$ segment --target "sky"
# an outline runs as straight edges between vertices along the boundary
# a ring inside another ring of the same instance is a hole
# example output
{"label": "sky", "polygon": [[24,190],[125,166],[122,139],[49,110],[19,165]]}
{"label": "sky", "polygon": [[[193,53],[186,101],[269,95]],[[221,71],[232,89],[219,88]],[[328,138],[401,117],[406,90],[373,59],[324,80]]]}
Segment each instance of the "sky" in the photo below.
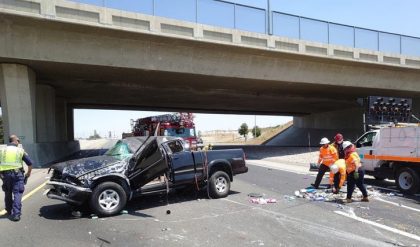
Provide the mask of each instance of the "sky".
{"label": "sky", "polygon": [[[326,21],[405,35],[420,37],[420,30],[419,26],[420,22],[420,0],[414,0],[305,0],[270,0],[270,6],[272,10],[305,17],[318,19]],[[76,137],[87,137],[93,133],[93,130],[97,130],[101,135],[107,135],[110,130],[113,136],[120,136],[122,132],[130,130],[130,119],[134,119],[151,115],[164,114],[165,112],[114,111],[105,110],[75,110],[75,133]],[[254,126],[255,116],[231,115],[196,114],[195,120],[197,129],[202,131],[215,130],[235,130],[244,122],[250,126]],[[284,123],[291,120],[291,117],[275,116],[256,116],[256,124],[261,127],[273,126]],[[226,2],[232,2],[262,8],[266,8],[267,4],[267,0],[223,0]],[[126,2],[132,5],[135,0],[104,0],[107,1],[122,4]],[[177,0],[177,3],[186,2],[192,0]],[[171,2],[168,0],[154,0],[162,2]],[[140,2],[144,3],[148,0],[137,0]],[[88,1],[97,1],[95,0],[85,0]],[[127,5],[126,8],[132,7]]]}

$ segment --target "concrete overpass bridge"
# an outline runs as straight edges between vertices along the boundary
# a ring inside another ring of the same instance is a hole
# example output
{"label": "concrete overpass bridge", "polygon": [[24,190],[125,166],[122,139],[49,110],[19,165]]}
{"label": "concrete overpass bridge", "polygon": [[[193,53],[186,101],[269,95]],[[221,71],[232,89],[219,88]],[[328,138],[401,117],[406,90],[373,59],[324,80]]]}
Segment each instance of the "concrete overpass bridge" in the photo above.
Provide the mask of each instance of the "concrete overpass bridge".
{"label": "concrete overpass bridge", "polygon": [[5,124],[5,134],[14,133],[20,135],[26,149],[42,165],[77,150],[79,144],[73,141],[73,108],[139,109],[190,110],[196,112],[267,114],[295,115],[295,127],[315,129],[344,130],[351,134],[362,132],[362,108],[356,103],[357,98],[373,95],[378,95],[414,98],[415,109],[420,109],[420,57],[410,56],[318,43],[238,30],[222,28],[59,0],[2,0],[0,6],[0,98]]}

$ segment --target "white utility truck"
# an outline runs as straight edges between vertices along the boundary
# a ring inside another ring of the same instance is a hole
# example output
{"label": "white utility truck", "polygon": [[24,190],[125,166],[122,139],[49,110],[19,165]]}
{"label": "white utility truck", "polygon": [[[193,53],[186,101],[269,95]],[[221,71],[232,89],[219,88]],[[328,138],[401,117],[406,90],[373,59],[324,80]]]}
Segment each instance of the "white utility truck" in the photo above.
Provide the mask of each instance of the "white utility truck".
{"label": "white utility truck", "polygon": [[403,193],[414,194],[420,190],[420,126],[416,125],[397,126],[393,127],[382,127],[367,132],[360,137],[355,143],[357,150],[367,174],[374,176],[377,180],[390,179],[395,179],[396,184]]}

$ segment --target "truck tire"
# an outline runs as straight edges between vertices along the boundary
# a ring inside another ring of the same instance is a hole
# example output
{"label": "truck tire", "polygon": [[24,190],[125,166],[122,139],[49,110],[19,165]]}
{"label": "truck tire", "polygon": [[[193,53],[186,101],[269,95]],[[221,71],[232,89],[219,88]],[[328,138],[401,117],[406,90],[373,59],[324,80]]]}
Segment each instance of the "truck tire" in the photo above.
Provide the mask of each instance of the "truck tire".
{"label": "truck tire", "polygon": [[407,167],[403,167],[397,171],[395,181],[399,189],[404,193],[410,194],[414,194],[419,190],[420,186],[420,178],[416,171],[412,169]]}
{"label": "truck tire", "polygon": [[230,179],[228,175],[223,171],[217,171],[210,177],[209,184],[210,193],[213,199],[214,198],[222,198],[227,196],[230,190]]}
{"label": "truck tire", "polygon": [[110,216],[119,213],[125,206],[127,202],[127,196],[123,188],[119,184],[112,182],[105,182],[98,185],[93,191],[90,200],[90,206],[94,213],[98,215],[105,216]]}

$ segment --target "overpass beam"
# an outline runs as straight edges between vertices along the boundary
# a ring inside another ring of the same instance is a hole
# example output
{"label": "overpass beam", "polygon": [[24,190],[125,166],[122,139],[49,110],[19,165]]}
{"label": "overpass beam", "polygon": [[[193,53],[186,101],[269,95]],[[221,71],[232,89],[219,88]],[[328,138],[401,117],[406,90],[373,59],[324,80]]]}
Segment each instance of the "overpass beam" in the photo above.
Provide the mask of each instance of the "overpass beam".
{"label": "overpass beam", "polygon": [[2,110],[4,125],[4,136],[8,136],[12,134],[18,135],[23,143],[35,143],[36,139],[35,119],[35,85],[36,77],[34,72],[28,67],[24,65],[14,64],[0,64],[0,99],[2,103]]}

